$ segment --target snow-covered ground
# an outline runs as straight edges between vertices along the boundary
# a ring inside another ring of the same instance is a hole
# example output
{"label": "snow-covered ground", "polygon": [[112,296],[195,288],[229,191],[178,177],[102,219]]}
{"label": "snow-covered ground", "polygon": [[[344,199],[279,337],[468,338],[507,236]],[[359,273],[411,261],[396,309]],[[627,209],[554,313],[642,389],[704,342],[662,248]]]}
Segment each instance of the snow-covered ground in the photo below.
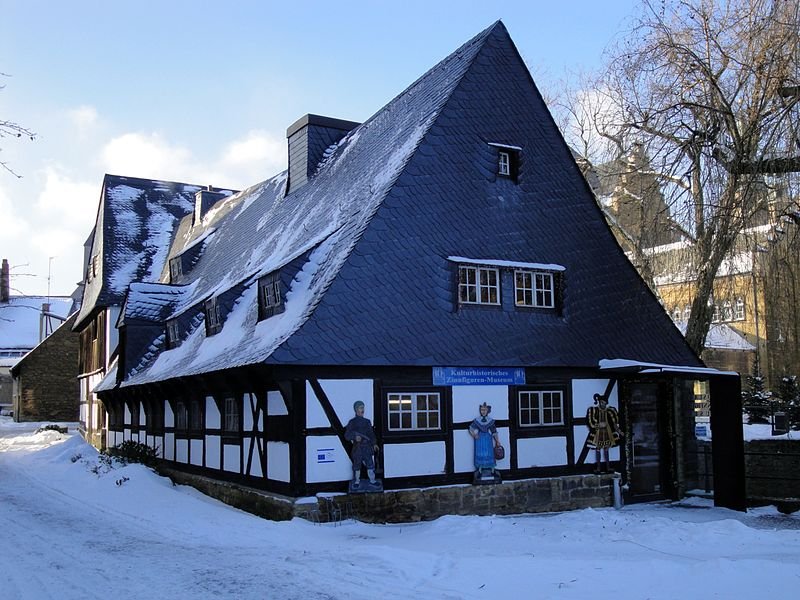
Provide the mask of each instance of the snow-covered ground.
{"label": "snow-covered ground", "polygon": [[743,513],[714,508],[705,500],[553,514],[500,517],[447,517],[419,524],[371,525],[350,521],[340,525],[317,525],[301,520],[272,522],[238,511],[135,465],[95,473],[98,454],[75,434],[33,433],[34,428],[0,417],[0,595],[2,599],[143,598],[194,598],[343,599],[406,598],[445,599],[477,598],[596,599],[743,599],[797,596],[800,585],[800,514],[783,515],[770,507]]}

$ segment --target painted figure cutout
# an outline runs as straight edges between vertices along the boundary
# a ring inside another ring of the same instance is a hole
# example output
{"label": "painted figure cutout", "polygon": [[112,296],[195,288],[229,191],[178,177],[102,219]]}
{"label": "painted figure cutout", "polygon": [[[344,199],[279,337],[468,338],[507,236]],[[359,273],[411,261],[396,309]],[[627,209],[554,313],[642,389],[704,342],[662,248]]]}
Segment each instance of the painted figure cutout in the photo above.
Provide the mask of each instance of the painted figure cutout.
{"label": "painted figure cutout", "polygon": [[[375,476],[375,454],[378,450],[376,435],[370,420],[364,417],[365,404],[361,401],[356,401],[353,406],[355,415],[347,424],[344,435],[346,440],[352,442],[351,458],[353,465],[354,477],[350,485],[350,490],[354,492],[382,491],[382,483]],[[361,471],[362,465],[366,467],[369,480],[367,484],[361,485]]]}
{"label": "painted figure cutout", "polygon": [[609,461],[609,449],[618,445],[621,436],[619,424],[619,418],[617,410],[613,407],[608,405],[608,397],[598,394],[593,395],[595,405],[589,408],[586,415],[587,425],[590,431],[586,444],[590,448],[594,448],[595,452],[596,473],[601,472],[601,451],[604,458],[604,472],[610,472]]}
{"label": "painted figure cutout", "polygon": [[474,483],[496,483],[500,481],[500,477],[496,470],[495,448],[500,446],[494,419],[488,416],[492,408],[484,402],[479,407],[480,416],[474,419],[469,427],[469,432],[474,440],[474,462],[475,468]]}

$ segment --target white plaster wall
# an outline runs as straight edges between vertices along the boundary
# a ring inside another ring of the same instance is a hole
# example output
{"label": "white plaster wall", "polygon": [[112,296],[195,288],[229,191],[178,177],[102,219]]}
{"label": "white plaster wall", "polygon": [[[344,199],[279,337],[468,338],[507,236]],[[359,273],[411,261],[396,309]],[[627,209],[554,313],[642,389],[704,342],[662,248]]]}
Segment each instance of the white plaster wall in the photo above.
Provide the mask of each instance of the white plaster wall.
{"label": "white plaster wall", "polygon": [[165,400],[164,403],[164,423],[165,427],[174,427],[174,414],[172,410],[171,406],[169,402]]}
{"label": "white plaster wall", "polygon": [[202,466],[203,456],[203,440],[193,439],[190,440],[191,444],[191,464],[195,465]]}
{"label": "white plaster wall", "polygon": [[[340,481],[353,479],[352,464],[348,453],[343,447],[338,436],[308,436],[306,440],[306,464],[307,482],[312,483],[317,482]],[[326,459],[334,462],[321,462],[318,458],[319,454],[324,454]]]}
{"label": "white plaster wall", "polygon": [[457,423],[470,422],[479,415],[479,407],[484,401],[492,407],[491,416],[498,421],[508,419],[508,386],[502,385],[489,385],[485,386],[452,386],[453,405],[452,412],[452,422]]}
{"label": "white plaster wall", "polygon": [[441,474],[445,472],[445,442],[432,442],[401,444],[386,444],[383,449],[384,471],[386,477],[396,477],[422,475]]}
{"label": "white plaster wall", "polygon": [[209,429],[219,429],[221,426],[220,413],[216,403],[212,396],[206,396],[205,411],[206,427]]}
{"label": "white plaster wall", "polygon": [[139,406],[139,425],[142,427],[146,425],[146,415],[144,407],[142,403],[140,401]]}
{"label": "white plaster wall", "polygon": [[210,468],[217,469],[221,468],[220,461],[220,447],[221,441],[220,436],[206,436],[206,443],[205,447],[206,455],[206,466]]}
{"label": "white plaster wall", "polygon": [[183,463],[188,463],[188,451],[189,445],[187,439],[177,439],[175,444],[176,452],[175,461]]}
{"label": "white plaster wall", "polygon": [[267,442],[267,477],[270,479],[285,482],[290,482],[290,445],[285,442]]}
{"label": "white plaster wall", "polygon": [[369,379],[360,380],[319,380],[320,385],[331,403],[341,423],[345,426],[354,415],[353,404],[359,400],[365,403],[365,412],[364,416],[374,422],[374,393],[373,380]]}
{"label": "white plaster wall", "polygon": [[[604,394],[608,385],[609,379],[573,379],[572,384],[573,416],[576,418],[584,418],[587,411],[594,403],[593,398],[594,394]],[[609,398],[609,404],[618,407],[618,386],[614,385]]]}
{"label": "white plaster wall", "polygon": [[[588,430],[586,427],[574,427],[575,453],[575,460],[577,461],[581,453],[586,441]],[[620,448],[617,446],[609,450],[609,458],[611,462],[620,460]],[[585,460],[585,464],[595,464],[595,453],[594,449],[590,449]]]}
{"label": "white plaster wall", "polygon": [[246,392],[243,396],[243,402],[242,409],[243,411],[242,418],[243,431],[253,431],[253,406],[256,401],[255,396]]}
{"label": "white plaster wall", "polygon": [[530,438],[517,440],[517,459],[519,468],[567,465],[567,442],[566,437],[546,437],[544,438]]}
{"label": "white plaster wall", "polygon": [[168,460],[175,460],[174,443],[175,441],[173,433],[165,433],[164,439],[163,454],[164,458]]}
{"label": "white plaster wall", "polygon": [[267,414],[273,416],[288,415],[288,409],[280,391],[267,391]]}
{"label": "white plaster wall", "polygon": [[223,467],[225,471],[239,473],[241,472],[240,459],[240,446],[238,445],[225,444],[223,448]]}
{"label": "white plaster wall", "polygon": [[[453,432],[454,450],[454,472],[471,472],[475,470],[474,461],[474,441],[467,430],[457,430]],[[497,469],[510,469],[510,463],[511,449],[509,443],[510,435],[509,428],[498,428],[498,435],[501,445],[505,448],[506,454],[505,458],[497,462]]]}
{"label": "white plaster wall", "polygon": [[130,425],[131,423],[131,415],[127,402],[125,402],[124,404],[123,402],[124,412],[124,419],[123,423],[126,425]]}
{"label": "white plaster wall", "polygon": [[[129,428],[125,428],[121,433],[121,437],[119,437],[120,435],[119,433],[117,439],[122,440],[120,441],[131,440],[132,438],[131,431]],[[116,442],[119,443],[121,442]]]}

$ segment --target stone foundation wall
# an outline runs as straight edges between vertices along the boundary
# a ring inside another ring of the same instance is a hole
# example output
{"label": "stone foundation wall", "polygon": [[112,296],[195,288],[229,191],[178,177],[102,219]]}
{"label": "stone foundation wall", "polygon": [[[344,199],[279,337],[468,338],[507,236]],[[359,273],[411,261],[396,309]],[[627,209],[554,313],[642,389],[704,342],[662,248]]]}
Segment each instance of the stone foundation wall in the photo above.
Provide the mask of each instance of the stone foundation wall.
{"label": "stone foundation wall", "polygon": [[184,472],[162,466],[159,471],[177,483],[192,486],[206,494],[233,506],[259,516],[274,520],[287,520],[296,516],[322,522],[330,520],[332,506],[340,509],[342,518],[353,517],[365,522],[386,523],[413,522],[434,519],[444,515],[493,515],[558,511],[611,506],[613,502],[612,475],[579,475],[553,478],[531,479],[479,486],[465,485],[386,491],[381,493],[322,495],[316,498],[296,499]]}

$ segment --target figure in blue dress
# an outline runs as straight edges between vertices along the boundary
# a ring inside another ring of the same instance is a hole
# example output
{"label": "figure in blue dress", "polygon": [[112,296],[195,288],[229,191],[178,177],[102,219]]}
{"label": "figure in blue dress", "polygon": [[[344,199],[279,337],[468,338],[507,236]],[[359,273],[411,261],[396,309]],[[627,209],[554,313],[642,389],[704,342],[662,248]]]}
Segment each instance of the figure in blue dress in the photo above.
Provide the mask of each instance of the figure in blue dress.
{"label": "figure in blue dress", "polygon": [[496,470],[495,446],[500,446],[500,444],[494,419],[490,417],[491,406],[484,403],[479,406],[480,416],[474,419],[469,427],[469,433],[474,439],[474,464],[476,469],[474,479],[478,483],[492,483],[499,482],[500,478]]}

